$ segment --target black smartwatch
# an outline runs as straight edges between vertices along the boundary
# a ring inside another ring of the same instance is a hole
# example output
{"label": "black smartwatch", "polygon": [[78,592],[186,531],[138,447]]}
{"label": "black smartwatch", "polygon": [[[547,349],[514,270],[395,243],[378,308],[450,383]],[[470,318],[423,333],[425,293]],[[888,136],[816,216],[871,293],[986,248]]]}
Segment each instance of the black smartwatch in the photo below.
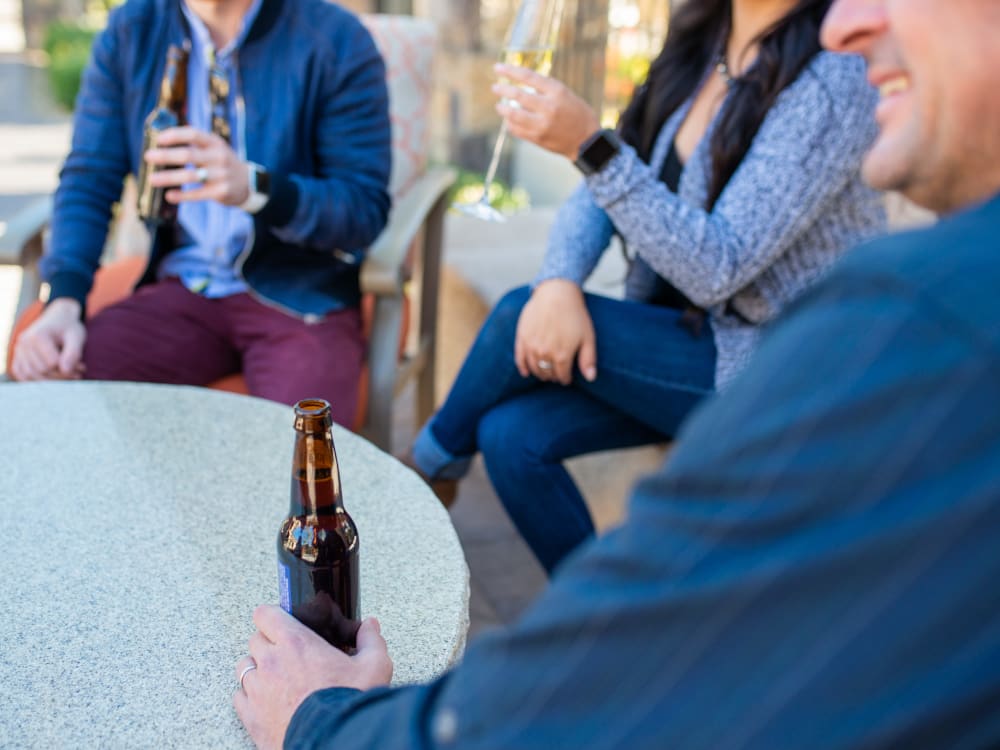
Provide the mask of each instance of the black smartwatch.
{"label": "black smartwatch", "polygon": [[574,163],[583,174],[588,176],[596,173],[603,169],[610,160],[621,151],[622,142],[615,130],[605,129],[598,131],[584,142],[580,148],[579,155]]}

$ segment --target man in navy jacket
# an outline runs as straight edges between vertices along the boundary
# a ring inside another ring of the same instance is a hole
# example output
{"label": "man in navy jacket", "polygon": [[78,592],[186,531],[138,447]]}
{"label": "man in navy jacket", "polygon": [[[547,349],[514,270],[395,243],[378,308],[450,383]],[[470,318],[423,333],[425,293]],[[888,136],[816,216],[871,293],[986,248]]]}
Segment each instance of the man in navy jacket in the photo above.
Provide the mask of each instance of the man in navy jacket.
{"label": "man in navy jacket", "polygon": [[[291,403],[308,394],[331,400],[338,421],[351,423],[364,347],[359,319],[359,265],[366,248],[384,227],[389,209],[390,130],[384,65],[370,36],[356,17],[334,4],[318,0],[131,0],[111,13],[107,29],[97,38],[76,105],[73,142],[55,198],[51,246],[42,267],[52,291],[42,318],[24,333],[14,354],[12,374],[22,380],[78,376],[202,385],[241,370],[253,394]],[[118,199],[126,173],[138,174],[141,159],[162,168],[153,178],[179,206],[179,221],[155,231],[150,262],[137,293],[83,323],[85,302],[103,247],[112,205]],[[189,44],[187,126],[162,133],[154,148],[142,154],[143,121],[156,103],[168,45]]]}
{"label": "man in navy jacket", "polygon": [[776,325],[743,376],[689,421],[666,468],[637,487],[624,525],[581,549],[560,568],[547,590],[518,624],[473,642],[461,664],[431,684],[387,689],[391,668],[376,621],[363,623],[356,656],[342,655],[275,607],[258,607],[248,656],[236,666],[244,682],[233,698],[236,710],[259,746],[301,748],[653,748],[975,748],[1000,746],[1000,165],[1000,3],[983,0],[836,0],[823,30],[830,49],[863,53],[882,99],[877,115],[881,134],[865,162],[865,176],[876,188],[896,188],[949,216],[931,231],[897,236],[858,249]]}

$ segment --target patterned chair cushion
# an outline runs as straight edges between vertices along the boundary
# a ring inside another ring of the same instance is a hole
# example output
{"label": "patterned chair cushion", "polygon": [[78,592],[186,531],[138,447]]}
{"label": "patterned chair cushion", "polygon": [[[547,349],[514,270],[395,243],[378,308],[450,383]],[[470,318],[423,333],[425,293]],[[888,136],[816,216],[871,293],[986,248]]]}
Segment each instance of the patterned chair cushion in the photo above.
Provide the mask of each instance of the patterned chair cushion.
{"label": "patterned chair cushion", "polygon": [[397,197],[406,191],[426,169],[429,140],[429,114],[434,56],[436,47],[436,33],[434,25],[429,21],[406,16],[369,14],[361,17],[374,39],[385,61],[390,102],[390,114],[393,130],[393,164],[390,185],[391,196]]}

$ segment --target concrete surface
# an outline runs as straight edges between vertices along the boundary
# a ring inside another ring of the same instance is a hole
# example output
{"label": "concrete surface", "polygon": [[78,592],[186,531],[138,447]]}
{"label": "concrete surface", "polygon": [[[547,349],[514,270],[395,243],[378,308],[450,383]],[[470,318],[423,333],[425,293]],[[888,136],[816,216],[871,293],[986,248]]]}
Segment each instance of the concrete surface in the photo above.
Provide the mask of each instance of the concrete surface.
{"label": "concrete surface", "polygon": [[[0,407],[4,428],[0,437],[0,524],[7,542],[0,560],[0,639],[4,643],[0,669],[0,745],[7,747],[198,747],[243,748],[250,744],[231,707],[235,662],[245,653],[256,603],[278,601],[275,544],[279,526],[287,511],[294,425],[290,407],[205,389],[129,384],[0,384]],[[445,510],[418,476],[367,442],[335,426],[345,503],[360,529],[362,615],[377,613],[394,662],[396,685],[424,681],[442,672],[462,654],[468,625],[468,571],[459,542]]]}

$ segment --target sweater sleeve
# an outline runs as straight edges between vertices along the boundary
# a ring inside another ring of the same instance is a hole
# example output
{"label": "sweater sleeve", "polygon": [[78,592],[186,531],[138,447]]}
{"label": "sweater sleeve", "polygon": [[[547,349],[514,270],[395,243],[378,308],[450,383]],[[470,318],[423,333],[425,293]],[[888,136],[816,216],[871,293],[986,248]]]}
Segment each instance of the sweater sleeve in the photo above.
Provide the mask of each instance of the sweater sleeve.
{"label": "sweater sleeve", "polygon": [[651,168],[628,145],[602,171],[588,178],[587,185],[596,205],[604,209],[630,248],[701,307],[711,307],[730,298],[776,261],[821,216],[828,203],[842,191],[857,172],[862,156],[874,137],[872,114],[876,95],[866,80],[861,60],[822,52],[789,88],[781,94],[759,130],[748,153],[726,187],[712,212],[692,206],[666,188]]}
{"label": "sweater sleeve", "polygon": [[546,280],[556,278],[568,279],[581,285],[595,268],[614,233],[614,226],[605,211],[596,205],[586,185],[582,182],[559,211],[549,236],[548,244],[542,267],[533,282],[533,286]]}

